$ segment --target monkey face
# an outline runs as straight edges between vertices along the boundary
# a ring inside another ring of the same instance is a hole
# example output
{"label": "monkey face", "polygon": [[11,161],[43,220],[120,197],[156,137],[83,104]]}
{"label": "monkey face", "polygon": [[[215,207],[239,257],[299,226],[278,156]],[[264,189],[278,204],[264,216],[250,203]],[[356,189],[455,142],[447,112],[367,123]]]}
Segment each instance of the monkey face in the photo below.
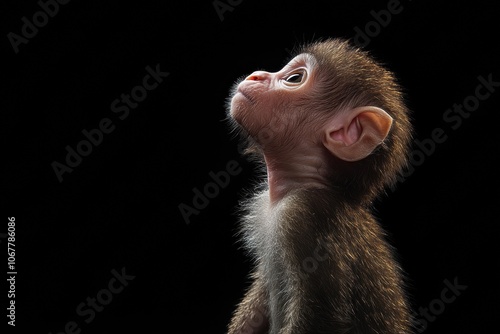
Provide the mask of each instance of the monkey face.
{"label": "monkey face", "polygon": [[314,58],[307,54],[301,54],[294,58],[278,72],[256,71],[234,86],[230,106],[229,115],[255,139],[259,142],[259,130],[266,129],[272,131],[277,129],[269,129],[270,126],[282,128],[301,113],[295,112],[301,103],[307,98],[310,91],[313,87],[315,63]]}

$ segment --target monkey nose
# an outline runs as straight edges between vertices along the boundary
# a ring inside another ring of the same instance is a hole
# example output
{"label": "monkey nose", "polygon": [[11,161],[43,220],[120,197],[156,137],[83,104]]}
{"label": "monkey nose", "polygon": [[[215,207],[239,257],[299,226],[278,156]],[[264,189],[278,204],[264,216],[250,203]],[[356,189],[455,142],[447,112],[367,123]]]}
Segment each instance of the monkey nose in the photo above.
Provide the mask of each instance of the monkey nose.
{"label": "monkey nose", "polygon": [[252,73],[252,74],[245,78],[245,80],[258,81],[262,81],[266,79],[269,75],[269,73],[264,71],[256,71]]}

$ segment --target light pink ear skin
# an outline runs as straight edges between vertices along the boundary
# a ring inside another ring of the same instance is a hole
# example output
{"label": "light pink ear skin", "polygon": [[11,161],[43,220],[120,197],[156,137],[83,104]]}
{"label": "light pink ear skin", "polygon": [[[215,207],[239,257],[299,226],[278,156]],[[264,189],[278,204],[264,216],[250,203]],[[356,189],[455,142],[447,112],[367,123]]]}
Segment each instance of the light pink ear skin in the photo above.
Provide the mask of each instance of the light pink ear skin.
{"label": "light pink ear skin", "polygon": [[323,144],[332,154],[345,161],[357,161],[366,157],[372,153],[377,146],[383,142],[390,130],[393,121],[392,117],[383,110],[377,107],[369,106],[363,106],[335,115],[324,129],[324,133]]}

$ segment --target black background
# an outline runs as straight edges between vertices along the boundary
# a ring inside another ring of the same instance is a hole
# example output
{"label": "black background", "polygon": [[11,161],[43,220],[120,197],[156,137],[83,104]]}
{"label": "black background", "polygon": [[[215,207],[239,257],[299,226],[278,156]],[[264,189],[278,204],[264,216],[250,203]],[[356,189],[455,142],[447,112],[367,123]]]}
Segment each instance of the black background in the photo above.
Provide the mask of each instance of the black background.
{"label": "black background", "polygon": [[[59,7],[59,12],[15,53],[7,35],[10,31],[20,35],[24,16],[31,20],[41,8],[34,0],[2,3],[2,48],[5,86],[2,91],[3,196],[2,234],[7,231],[7,217],[16,217],[16,332],[60,333],[69,321],[75,321],[83,333],[223,333],[233,310],[248,283],[249,261],[237,244],[235,208],[241,195],[256,182],[255,167],[238,153],[238,141],[229,134],[225,119],[225,99],[234,80],[257,69],[279,70],[295,44],[326,37],[355,37],[355,26],[364,31],[376,12],[387,8],[389,1],[233,1],[232,11],[224,12],[222,21],[211,1],[72,1]],[[397,250],[409,280],[408,290],[414,308],[437,306],[447,279],[468,287],[427,325],[426,333],[494,333],[498,315],[497,233],[498,173],[494,162],[498,155],[499,86],[455,131],[442,117],[448,109],[474,95],[481,76],[500,82],[498,10],[487,0],[441,3],[419,0],[401,0],[402,12],[392,15],[390,22],[375,32],[365,48],[394,71],[405,89],[408,105],[412,110],[417,140],[429,139],[434,128],[443,128],[448,138],[420,161],[411,176],[375,204],[377,215]],[[51,163],[65,161],[67,144],[74,149],[84,137],[81,130],[96,129],[103,118],[110,118],[116,127],[59,183]],[[222,171],[234,159],[242,169],[187,225],[178,208],[181,203],[192,206],[193,188],[201,189],[212,180],[208,173]],[[142,83],[147,67],[157,67],[170,74],[123,121],[109,108],[113,101]],[[136,277],[88,323],[75,311],[78,305],[107,288],[113,270],[122,271]],[[6,314],[7,288],[3,279],[2,308]],[[6,238],[1,238],[2,253],[6,254]]]}

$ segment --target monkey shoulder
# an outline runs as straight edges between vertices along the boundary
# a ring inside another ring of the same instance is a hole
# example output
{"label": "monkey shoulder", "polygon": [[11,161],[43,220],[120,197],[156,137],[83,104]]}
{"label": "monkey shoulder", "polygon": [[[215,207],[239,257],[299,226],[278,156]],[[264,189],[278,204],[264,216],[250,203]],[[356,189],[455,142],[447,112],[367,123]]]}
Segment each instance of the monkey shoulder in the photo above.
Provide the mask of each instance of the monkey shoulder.
{"label": "monkey shoulder", "polygon": [[319,231],[320,233],[329,232],[332,228],[341,227],[345,229],[355,225],[358,222],[363,221],[372,224],[373,218],[368,209],[362,206],[358,206],[354,207],[348,203],[336,193],[329,189],[311,188],[313,189],[304,188],[306,189],[298,189],[290,193],[283,206],[281,216],[289,220],[299,220],[304,225]]}
{"label": "monkey shoulder", "polygon": [[[241,211],[244,212],[242,223],[247,228],[260,228],[265,229],[267,233],[282,230],[302,234],[308,232],[312,235],[319,234],[348,232],[353,229],[366,228],[376,228],[377,224],[368,208],[361,206],[354,207],[345,201],[330,189],[308,188],[292,190],[282,199],[274,205],[270,204],[269,190],[265,189],[256,193],[242,204]],[[343,231],[335,231],[339,229]]]}
{"label": "monkey shoulder", "polygon": [[295,189],[274,205],[270,204],[269,194],[267,190],[260,191],[244,203],[244,214],[242,218],[241,229],[246,248],[252,251],[265,252],[276,246],[293,247],[301,245],[301,251],[308,251],[324,239],[341,246],[349,247],[355,245],[367,250],[378,245],[384,237],[384,233],[367,208],[361,206],[353,207],[341,199],[332,191],[328,189]]}
{"label": "monkey shoulder", "polygon": [[352,256],[354,251],[360,258],[363,253],[385,254],[390,253],[390,246],[386,241],[386,236],[384,231],[373,216],[369,208],[359,205],[355,207],[339,198],[339,195],[328,189],[300,189],[290,194],[278,216],[280,221],[276,225],[280,230],[280,234],[289,244],[300,245],[300,249],[309,252],[317,248],[318,244],[337,253],[331,256],[337,258],[347,256]]}

